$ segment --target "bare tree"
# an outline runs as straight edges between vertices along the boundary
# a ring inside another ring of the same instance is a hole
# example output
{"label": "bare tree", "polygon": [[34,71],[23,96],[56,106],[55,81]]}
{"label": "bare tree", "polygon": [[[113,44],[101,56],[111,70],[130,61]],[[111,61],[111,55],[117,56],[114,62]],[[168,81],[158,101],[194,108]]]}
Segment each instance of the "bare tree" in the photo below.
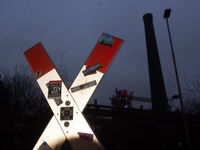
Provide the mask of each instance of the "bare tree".
{"label": "bare tree", "polygon": [[15,131],[17,127],[26,125],[30,126],[33,122],[28,122],[32,119],[23,119],[26,118],[33,118],[42,124],[46,117],[49,119],[52,114],[52,112],[49,107],[33,75],[29,68],[30,67],[25,67],[20,64],[14,66],[13,72],[5,69],[0,70],[1,74],[0,89],[1,101],[0,110],[2,115],[2,119],[0,127],[2,132],[1,140],[0,141],[3,146],[2,150],[3,149],[13,149],[14,143],[16,139],[17,135],[15,135]]}
{"label": "bare tree", "polygon": [[[39,135],[35,135],[35,139],[32,140],[34,145],[35,143],[49,121],[53,114],[38,84],[35,79],[29,66],[25,66],[19,63],[14,66],[12,70],[9,70],[5,68],[0,69],[0,102],[1,100],[0,111],[2,115],[1,119],[1,123],[0,127],[1,131],[0,144],[0,149],[4,149],[6,150],[13,149],[17,149],[16,143],[19,143],[17,138],[20,137],[16,131],[19,127],[23,126],[27,126],[28,130],[31,130],[31,127],[34,127],[33,135],[37,130]],[[66,71],[66,66],[63,62],[63,57],[65,53],[63,53],[61,59],[60,64],[58,70],[62,78],[65,83],[69,80]],[[30,137],[31,135],[27,136]],[[29,143],[30,146],[30,140]],[[22,148],[17,148],[20,149]]]}
{"label": "bare tree", "polygon": [[184,95],[184,105],[186,112],[187,113],[191,114],[195,114],[200,112],[200,76],[197,76],[193,79],[189,79],[186,75],[185,73],[185,84],[186,86],[184,90],[183,89]]}

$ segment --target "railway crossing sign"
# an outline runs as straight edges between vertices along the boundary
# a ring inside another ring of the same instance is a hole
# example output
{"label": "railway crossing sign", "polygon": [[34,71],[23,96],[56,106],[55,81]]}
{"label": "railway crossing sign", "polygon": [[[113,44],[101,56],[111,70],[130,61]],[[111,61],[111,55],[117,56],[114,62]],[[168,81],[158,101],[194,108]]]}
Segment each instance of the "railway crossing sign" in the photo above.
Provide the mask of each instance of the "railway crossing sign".
{"label": "railway crossing sign", "polygon": [[69,143],[73,150],[104,150],[104,148],[95,135],[82,114],[82,112],[96,88],[99,84],[101,80],[112,61],[123,42],[124,41],[120,39],[103,33],[98,41],[96,45],[81,69],[74,81],[69,89],[65,86],[62,79],[59,75],[54,66],[52,62],[49,58],[41,43],[39,43],[28,50],[24,54],[33,73],[44,95],[54,114],[35,146],[32,150],[60,150],[62,146],[66,139],[70,142]]}

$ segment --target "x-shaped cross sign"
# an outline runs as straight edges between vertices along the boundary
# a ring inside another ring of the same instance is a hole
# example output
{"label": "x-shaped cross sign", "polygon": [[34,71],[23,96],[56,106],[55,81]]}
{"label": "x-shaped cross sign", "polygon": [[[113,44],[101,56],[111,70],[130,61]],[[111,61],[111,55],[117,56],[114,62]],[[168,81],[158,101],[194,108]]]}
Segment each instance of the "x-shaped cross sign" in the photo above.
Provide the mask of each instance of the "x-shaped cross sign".
{"label": "x-shaped cross sign", "polygon": [[46,150],[50,149],[55,150],[59,150],[67,138],[71,146],[75,150],[102,150],[104,149],[94,134],[81,112],[82,112],[99,83],[110,64],[123,42],[123,40],[116,38],[106,34],[102,34],[95,47],[83,66],[80,71],[76,78],[72,84],[69,90],[66,87],[51,61],[48,56],[43,47],[40,43],[36,45],[24,53],[25,56],[38,83],[44,95],[54,114],[48,125],[39,139],[34,148],[34,150]]}

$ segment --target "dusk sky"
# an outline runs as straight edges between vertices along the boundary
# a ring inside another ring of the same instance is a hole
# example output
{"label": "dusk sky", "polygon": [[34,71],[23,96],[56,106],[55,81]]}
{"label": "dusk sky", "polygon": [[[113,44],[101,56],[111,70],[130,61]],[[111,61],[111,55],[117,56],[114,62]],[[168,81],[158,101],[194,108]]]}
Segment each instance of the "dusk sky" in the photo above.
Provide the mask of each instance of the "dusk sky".
{"label": "dusk sky", "polygon": [[[191,1],[181,0],[141,0],[137,1],[129,0],[76,0],[72,1],[66,0],[9,0],[1,0],[0,5],[0,69],[6,68],[12,71],[15,64],[20,63],[26,66],[28,65],[23,53],[38,43],[41,42],[50,57],[57,68],[61,65],[61,57],[62,59],[62,64],[66,66],[66,71],[69,78],[67,85],[68,89],[96,44],[103,32],[124,40],[123,44],[95,92],[89,103],[93,103],[94,99],[98,99],[98,104],[107,105],[111,105],[109,100],[115,93],[115,88],[122,89],[129,91],[134,91],[134,96],[150,98],[151,96],[148,70],[147,55],[143,17],[146,13],[152,13],[154,26],[165,85],[167,97],[169,98],[178,93],[175,74],[172,57],[170,44],[166,21],[163,17],[165,9],[171,9],[171,14],[168,20],[170,28],[180,82],[182,90],[185,86],[185,73],[189,79],[196,79],[200,72],[199,62],[200,54],[200,16],[200,1],[195,0]],[[137,108],[142,104],[146,110],[152,107],[142,102],[132,102],[133,107]]]}

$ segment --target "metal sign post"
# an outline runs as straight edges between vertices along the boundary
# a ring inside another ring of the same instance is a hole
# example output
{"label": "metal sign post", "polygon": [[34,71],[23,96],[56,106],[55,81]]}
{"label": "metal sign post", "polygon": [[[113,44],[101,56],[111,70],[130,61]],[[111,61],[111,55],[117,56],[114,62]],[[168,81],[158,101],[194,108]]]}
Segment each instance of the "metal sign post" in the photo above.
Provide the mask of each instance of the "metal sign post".
{"label": "metal sign post", "polygon": [[24,53],[27,60],[36,79],[54,114],[48,125],[41,136],[33,149],[46,150],[46,149],[59,150],[62,146],[66,138],[71,146],[74,150],[104,150],[103,146],[100,143],[85,119],[81,112],[82,112],[106,71],[123,42],[123,40],[116,38],[106,34],[102,34],[95,47],[83,66],[80,71],[76,78],[68,90],[62,80],[48,56],[43,47],[40,43],[36,45]]}

